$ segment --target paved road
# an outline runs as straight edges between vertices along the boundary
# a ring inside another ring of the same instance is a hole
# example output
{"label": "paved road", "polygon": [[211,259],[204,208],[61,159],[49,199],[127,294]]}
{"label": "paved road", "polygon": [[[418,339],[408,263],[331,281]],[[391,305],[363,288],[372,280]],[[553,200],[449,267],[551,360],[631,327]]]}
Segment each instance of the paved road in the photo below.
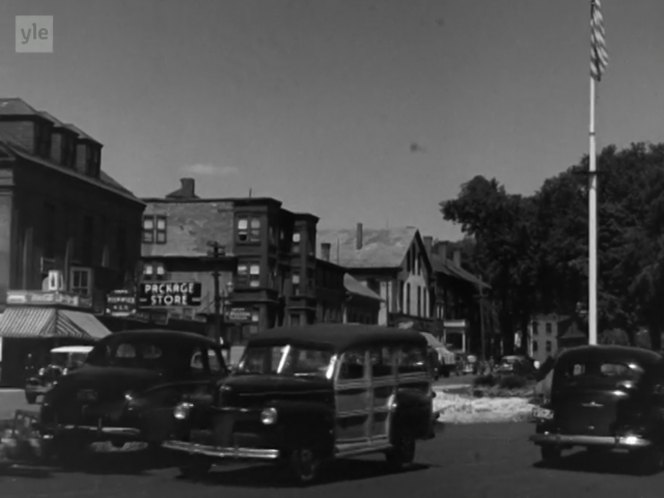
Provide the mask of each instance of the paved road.
{"label": "paved road", "polygon": [[584,452],[574,454],[566,458],[559,469],[546,469],[537,467],[538,451],[526,441],[533,428],[527,423],[450,426],[434,440],[424,443],[418,448],[417,463],[413,469],[397,474],[385,473],[382,457],[377,456],[357,458],[338,462],[331,467],[321,483],[304,489],[294,488],[270,467],[232,464],[215,468],[204,480],[197,482],[181,479],[173,461],[150,459],[145,452],[96,454],[77,466],[65,469],[20,469],[0,475],[0,494],[3,498],[26,497],[83,498],[194,497],[264,498],[268,492],[271,498],[301,497],[332,498],[348,498],[374,496],[385,498],[453,497],[494,498],[561,497],[660,497],[664,486],[664,474],[642,477],[628,473],[628,461],[619,454],[616,459],[596,462]]}

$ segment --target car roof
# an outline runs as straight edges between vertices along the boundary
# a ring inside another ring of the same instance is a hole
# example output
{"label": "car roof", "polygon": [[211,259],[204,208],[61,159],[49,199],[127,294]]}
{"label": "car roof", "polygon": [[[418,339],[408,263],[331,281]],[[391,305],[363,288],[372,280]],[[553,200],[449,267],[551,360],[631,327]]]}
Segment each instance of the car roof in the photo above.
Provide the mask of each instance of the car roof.
{"label": "car roof", "polygon": [[150,340],[169,341],[204,344],[211,347],[221,347],[216,342],[206,336],[190,332],[164,329],[137,329],[127,331],[115,332],[101,339],[98,343],[115,342],[127,339],[134,339],[141,338]]}
{"label": "car roof", "polygon": [[369,346],[375,344],[400,344],[407,343],[418,346],[425,347],[427,343],[426,339],[417,331],[410,329],[401,329],[375,325],[351,324],[316,324],[310,325],[276,328],[267,330],[249,340],[249,346],[261,346],[290,344],[314,347],[321,347],[339,352],[355,347]]}
{"label": "car roof", "polygon": [[635,347],[608,345],[588,345],[572,348],[563,352],[560,356],[558,362],[565,363],[582,360],[594,360],[622,362],[632,361],[644,365],[650,365],[663,362],[664,358],[661,354],[650,350]]}

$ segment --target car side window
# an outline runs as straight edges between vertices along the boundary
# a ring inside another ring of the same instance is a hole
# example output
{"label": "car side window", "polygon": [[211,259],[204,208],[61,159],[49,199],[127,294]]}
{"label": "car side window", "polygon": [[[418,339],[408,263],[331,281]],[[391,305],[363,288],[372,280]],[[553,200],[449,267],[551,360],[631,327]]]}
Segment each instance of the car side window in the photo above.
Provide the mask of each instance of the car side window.
{"label": "car side window", "polygon": [[203,373],[207,371],[206,366],[204,360],[203,353],[200,348],[195,348],[191,356],[190,363],[190,369],[193,374],[198,374]]}
{"label": "car side window", "polygon": [[392,367],[393,363],[393,350],[386,346],[381,347],[375,347],[370,350],[370,360],[372,375],[374,377],[383,377],[391,375],[393,371]]}
{"label": "car side window", "polygon": [[209,364],[209,368],[212,373],[219,373],[225,371],[220,355],[213,349],[208,349],[207,356]]}
{"label": "car side window", "polygon": [[427,365],[426,354],[423,348],[406,345],[399,348],[397,366],[399,373],[426,372],[427,370]]}
{"label": "car side window", "polygon": [[351,380],[354,379],[363,379],[365,374],[365,350],[351,350],[344,353],[339,373],[339,379]]}

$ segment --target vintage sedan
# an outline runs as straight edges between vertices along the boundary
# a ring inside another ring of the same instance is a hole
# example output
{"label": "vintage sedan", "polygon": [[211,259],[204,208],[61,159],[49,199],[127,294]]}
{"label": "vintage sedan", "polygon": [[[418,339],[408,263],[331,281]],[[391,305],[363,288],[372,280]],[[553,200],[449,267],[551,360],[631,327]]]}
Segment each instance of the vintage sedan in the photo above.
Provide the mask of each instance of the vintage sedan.
{"label": "vintage sedan", "polygon": [[637,468],[646,472],[657,471],[664,462],[664,357],[656,352],[637,348],[614,346],[583,346],[568,350],[560,355],[554,367],[550,399],[547,405],[535,409],[533,414],[536,422],[536,434],[530,438],[540,449],[543,463],[552,463],[560,458],[562,450],[578,447],[594,450],[620,451],[632,453],[636,458]]}
{"label": "vintage sedan", "polygon": [[62,455],[77,453],[92,442],[109,441],[118,447],[129,441],[143,441],[156,445],[171,431],[173,407],[185,396],[212,397],[216,383],[228,374],[219,345],[210,339],[196,334],[166,330],[136,330],[115,333],[100,340],[89,354],[83,366],[60,380],[46,395],[42,404],[39,427],[46,448]]}
{"label": "vintage sedan", "polygon": [[426,340],[415,331],[363,325],[322,324],[269,330],[251,339],[238,366],[220,387],[218,397],[210,408],[209,425],[202,430],[190,415],[196,404],[184,402],[175,408],[174,415],[181,423],[173,438],[162,443],[165,448],[182,452],[187,458],[181,467],[183,475],[206,473],[214,461],[226,458],[271,461],[288,466],[298,482],[307,483],[315,479],[323,462],[340,457],[380,452],[384,453],[390,466],[395,469],[411,463],[414,458],[417,440],[433,438],[435,417],[432,406],[433,393],[428,365]]}
{"label": "vintage sedan", "polygon": [[93,348],[89,345],[70,345],[56,347],[50,350],[49,354],[48,363],[41,367],[35,374],[30,376],[26,379],[25,392],[26,401],[30,404],[35,403],[38,397],[43,395],[47,392],[59,381],[62,376],[72,372],[83,364],[88,354]]}

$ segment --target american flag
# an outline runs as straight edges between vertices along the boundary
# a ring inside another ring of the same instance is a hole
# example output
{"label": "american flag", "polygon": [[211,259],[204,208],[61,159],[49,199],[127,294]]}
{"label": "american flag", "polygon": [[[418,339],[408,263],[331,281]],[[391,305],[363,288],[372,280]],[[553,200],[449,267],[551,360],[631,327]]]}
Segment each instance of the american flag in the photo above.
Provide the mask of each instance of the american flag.
{"label": "american flag", "polygon": [[591,0],[591,16],[590,20],[591,34],[591,47],[590,70],[591,77],[599,82],[608,64],[608,56],[606,48],[604,28],[600,0]]}

